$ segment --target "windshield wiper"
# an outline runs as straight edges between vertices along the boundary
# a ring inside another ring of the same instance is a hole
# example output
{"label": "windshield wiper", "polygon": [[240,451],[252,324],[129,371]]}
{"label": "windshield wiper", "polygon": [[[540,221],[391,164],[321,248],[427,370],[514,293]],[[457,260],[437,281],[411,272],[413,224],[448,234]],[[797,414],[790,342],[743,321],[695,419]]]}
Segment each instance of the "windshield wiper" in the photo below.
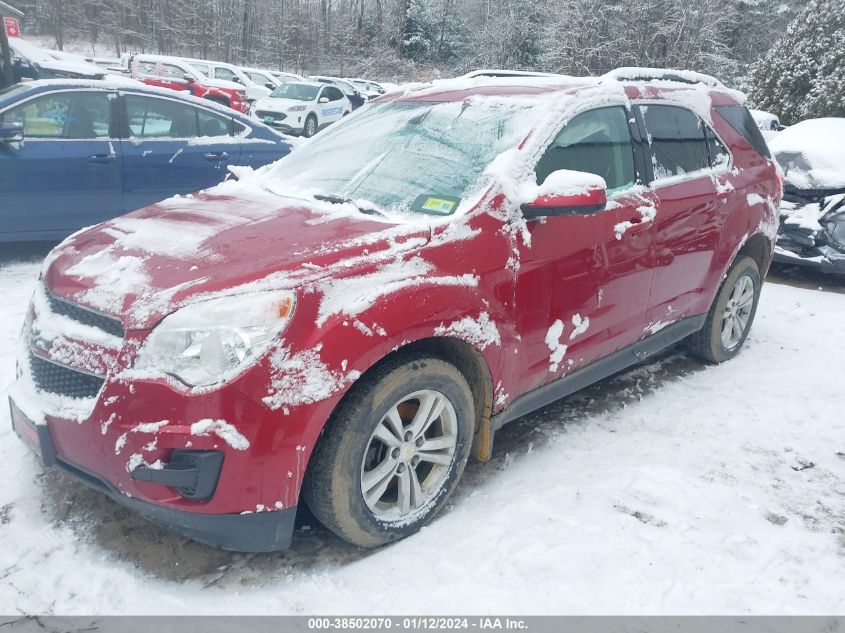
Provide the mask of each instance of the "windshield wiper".
{"label": "windshield wiper", "polygon": [[347,197],[329,194],[314,194],[313,197],[318,200],[328,202],[332,204],[350,204],[354,206],[362,213],[370,215],[377,215],[383,217],[388,217],[382,211],[373,207],[365,207],[356,202],[352,199]]}

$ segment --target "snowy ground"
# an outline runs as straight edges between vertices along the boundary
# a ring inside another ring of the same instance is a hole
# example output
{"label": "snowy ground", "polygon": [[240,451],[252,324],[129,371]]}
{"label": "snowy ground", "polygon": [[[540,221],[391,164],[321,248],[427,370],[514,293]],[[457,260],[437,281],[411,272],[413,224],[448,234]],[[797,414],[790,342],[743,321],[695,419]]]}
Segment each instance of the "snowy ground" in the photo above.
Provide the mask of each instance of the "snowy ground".
{"label": "snowy ground", "polygon": [[[238,555],[206,548],[164,532],[60,474],[43,472],[10,430],[7,410],[0,406],[0,461],[6,469],[0,483],[0,613],[447,613],[845,613],[842,571],[845,560],[845,333],[845,293],[817,291],[818,279],[803,280],[811,289],[767,283],[746,351],[723,366],[702,368],[677,351],[516,422],[499,433],[495,459],[487,465],[471,464],[451,507],[419,535],[379,551],[358,551],[317,527],[301,529],[292,551],[271,555]],[[14,377],[13,347],[38,270],[37,256],[20,263],[0,255],[0,397]]]}

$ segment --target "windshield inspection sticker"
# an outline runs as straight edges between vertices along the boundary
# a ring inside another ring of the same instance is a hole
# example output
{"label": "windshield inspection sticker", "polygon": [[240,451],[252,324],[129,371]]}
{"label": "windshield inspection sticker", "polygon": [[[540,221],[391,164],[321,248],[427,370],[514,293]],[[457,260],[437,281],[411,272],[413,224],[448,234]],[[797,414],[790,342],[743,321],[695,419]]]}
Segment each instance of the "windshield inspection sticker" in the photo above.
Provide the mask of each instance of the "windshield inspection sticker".
{"label": "windshield inspection sticker", "polygon": [[411,210],[440,215],[449,215],[454,212],[460,202],[460,198],[445,196],[434,196],[427,194],[420,194],[411,206]]}

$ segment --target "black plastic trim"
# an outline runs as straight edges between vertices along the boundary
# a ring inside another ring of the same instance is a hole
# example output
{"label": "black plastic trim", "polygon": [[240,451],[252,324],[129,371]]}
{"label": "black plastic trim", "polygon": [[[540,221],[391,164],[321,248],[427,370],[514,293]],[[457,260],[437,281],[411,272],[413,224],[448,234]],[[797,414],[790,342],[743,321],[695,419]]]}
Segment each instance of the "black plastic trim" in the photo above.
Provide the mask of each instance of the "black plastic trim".
{"label": "black plastic trim", "polygon": [[57,456],[56,466],[77,478],[90,487],[105,494],[117,503],[162,526],[185,537],[214,547],[241,552],[271,552],[288,548],[292,541],[297,510],[296,506],[277,511],[242,514],[212,514],[196,513],[160,506],[125,496],[99,475]]}
{"label": "black plastic trim", "polygon": [[495,431],[507,423],[556,401],[642,361],[646,358],[667,348],[703,327],[706,318],[705,314],[682,319],[643,339],[634,344],[617,351],[551,383],[538,388],[518,398],[504,411],[491,418],[491,427]]}
{"label": "black plastic trim", "polygon": [[132,479],[173,487],[185,498],[197,500],[206,500],[212,497],[219,479],[224,459],[224,452],[213,450],[186,450],[178,449],[171,452],[170,461],[161,468],[154,468],[147,466],[139,466],[130,473]]}
{"label": "black plastic trim", "polygon": [[594,204],[576,205],[561,207],[544,207],[527,204],[522,204],[520,207],[522,213],[526,220],[531,220],[545,217],[566,216],[586,215],[603,211],[606,207],[606,203]]}

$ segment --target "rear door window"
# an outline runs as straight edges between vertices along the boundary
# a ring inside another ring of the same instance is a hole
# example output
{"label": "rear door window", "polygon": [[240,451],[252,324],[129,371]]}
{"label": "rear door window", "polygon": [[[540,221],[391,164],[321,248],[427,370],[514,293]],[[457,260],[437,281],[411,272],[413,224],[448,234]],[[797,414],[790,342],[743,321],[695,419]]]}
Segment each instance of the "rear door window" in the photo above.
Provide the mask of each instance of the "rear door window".
{"label": "rear door window", "polygon": [[131,137],[139,138],[189,138],[198,136],[198,128],[196,111],[192,106],[168,99],[133,95],[126,95],[127,118]]}
{"label": "rear door window", "polygon": [[753,117],[749,111],[745,106],[737,105],[715,106],[716,112],[761,155],[767,158],[771,158],[771,154],[763,136]]}
{"label": "rear door window", "polygon": [[669,178],[711,168],[710,152],[708,148],[708,140],[705,135],[706,126],[696,114],[684,108],[666,105],[640,105],[638,106],[650,142],[651,158],[654,180]]}
{"label": "rear door window", "polygon": [[551,172],[562,169],[587,172],[602,176],[606,182],[609,193],[631,187],[636,180],[633,149],[626,110],[621,105],[587,111],[572,118],[558,135],[542,156],[535,169],[538,184],[542,184]]}

